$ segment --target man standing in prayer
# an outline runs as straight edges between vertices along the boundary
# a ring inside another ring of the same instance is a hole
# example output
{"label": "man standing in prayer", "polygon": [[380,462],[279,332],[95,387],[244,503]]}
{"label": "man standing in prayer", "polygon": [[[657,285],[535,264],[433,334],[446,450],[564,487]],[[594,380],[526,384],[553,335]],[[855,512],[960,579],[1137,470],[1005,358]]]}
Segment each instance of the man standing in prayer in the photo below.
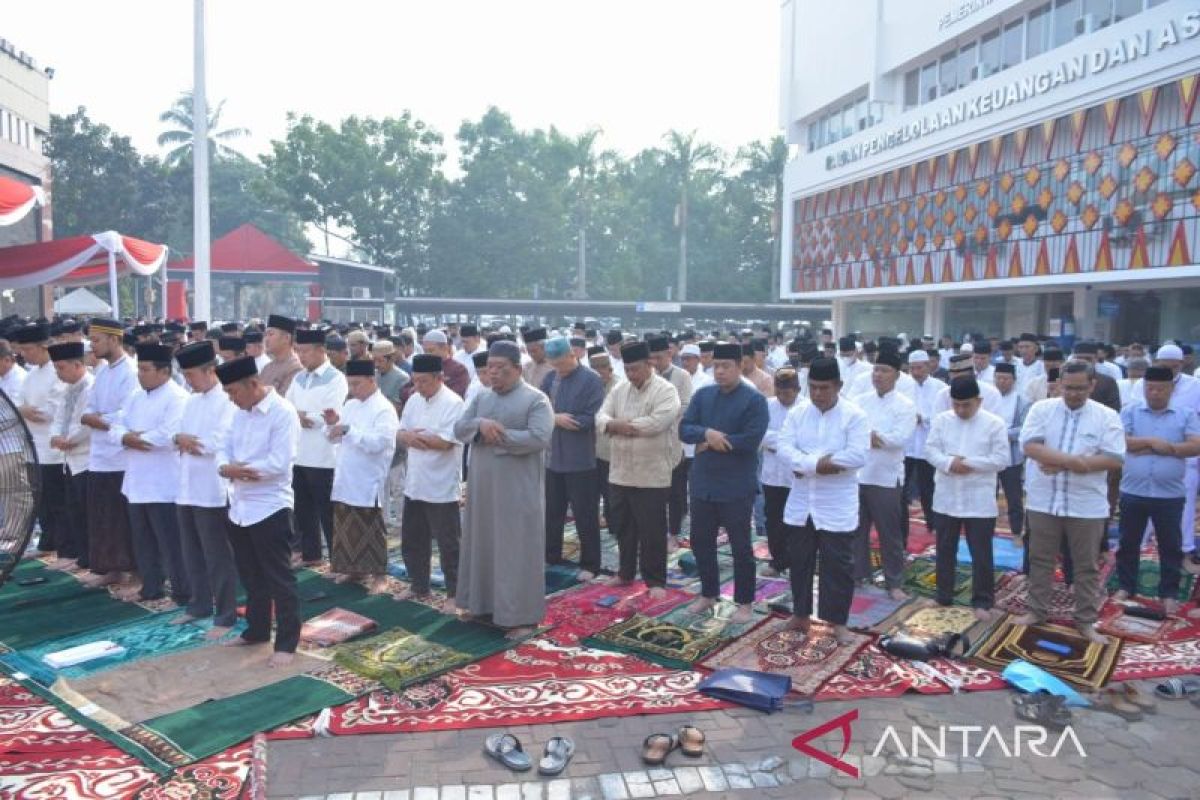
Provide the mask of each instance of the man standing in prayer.
{"label": "man standing in prayer", "polygon": [[548,334],[546,329],[540,327],[525,332],[523,338],[529,358],[529,362],[525,364],[522,370],[522,377],[528,385],[535,388],[540,387],[546,376],[552,372],[553,368],[546,359],[545,344]]}
{"label": "man standing in prayer", "polygon": [[549,448],[554,425],[553,412],[547,397],[522,379],[519,348],[512,342],[496,341],[489,349],[490,389],[478,393],[454,427],[455,437],[470,444],[470,462],[465,522],[456,599],[458,607],[473,617],[491,616],[493,624],[509,629],[509,637],[520,638],[530,634],[545,614],[544,544],[545,500],[543,452]]}
{"label": "man standing in prayer", "polygon": [[326,411],[341,409],[349,392],[346,376],[332,365],[326,356],[324,331],[301,329],[295,332],[297,354],[303,370],[295,375],[284,395],[297,412],[301,430],[296,460],[293,472],[293,488],[295,499],[295,532],[297,540],[293,542],[294,560],[300,560],[306,567],[322,563],[322,539],[328,551],[332,555],[334,535],[334,514],[331,496],[338,448],[330,439],[323,417]]}
{"label": "man standing in prayer", "polygon": [[993,551],[992,541],[998,512],[996,501],[996,475],[1011,462],[1010,445],[1004,420],[983,409],[978,380],[971,376],[955,378],[951,385],[953,408],[935,417],[926,445],[926,458],[936,469],[936,486],[933,502],[936,513],[936,573],[937,601],[944,606],[952,605],[954,599],[958,544],[961,531],[965,533],[972,562],[973,590],[972,605],[977,618],[990,621],[994,596]]}
{"label": "man standing in prayer", "polygon": [[1088,397],[1094,388],[1094,372],[1089,364],[1072,360],[1063,369],[1060,378],[1061,397],[1036,402],[1030,410],[1019,438],[1025,454],[1033,463],[1026,472],[1026,508],[1030,531],[1029,612],[1014,621],[1022,625],[1040,624],[1048,618],[1057,555],[1065,538],[1074,568],[1075,624],[1080,633],[1091,641],[1102,644],[1108,640],[1095,630],[1101,590],[1096,562],[1110,512],[1106,471],[1120,468],[1126,452],[1125,432],[1117,413]]}
{"label": "man standing in prayer", "polygon": [[793,470],[793,481],[784,515],[791,556],[790,572],[793,600],[792,628],[808,632],[812,613],[813,577],[820,562],[818,617],[832,625],[839,645],[850,642],[847,624],[854,590],[852,545],[859,522],[857,471],[865,464],[870,445],[870,423],[865,413],[852,403],[838,398],[842,385],[837,361],[829,358],[817,358],[809,371],[809,403],[790,412],[779,435],[778,454]]}
{"label": "man standing in prayer", "polygon": [[871,373],[872,389],[852,399],[867,415],[870,428],[870,445],[865,464],[858,470],[859,498],[859,523],[855,539],[855,580],[867,583],[873,571],[870,556],[870,533],[873,525],[877,533],[882,556],[886,586],[893,600],[902,600],[908,596],[902,589],[905,563],[904,518],[907,510],[903,502],[904,449],[916,429],[917,411],[915,405],[896,389],[901,363],[899,354],[890,346],[879,351]]}
{"label": "man standing in prayer", "polygon": [[65,569],[73,565],[86,570],[89,565],[87,518],[87,486],[91,439],[91,429],[81,424],[81,418],[85,410],[94,380],[84,363],[85,354],[82,342],[67,342],[49,346],[49,354],[59,379],[64,385],[51,430],[50,446],[63,454],[66,471],[66,491],[64,536],[57,549],[59,561],[51,564],[50,568]]}
{"label": "man standing in prayer", "polygon": [[[672,478],[668,500],[668,545],[673,549],[678,546],[684,518],[688,512],[688,478],[694,455],[694,446],[680,443],[681,457],[672,472]],[[693,392],[693,378],[682,369],[672,365],[668,339],[664,337],[653,337],[646,341],[651,355],[651,362],[657,374],[672,384],[678,393],[681,407],[680,420],[688,405]],[[672,434],[677,435],[677,426],[672,426]]]}
{"label": "man standing in prayer", "polygon": [[94,373],[94,380],[81,423],[93,431],[89,457],[87,498],[88,510],[89,567],[97,576],[84,580],[88,585],[99,586],[122,582],[136,567],[126,499],[121,490],[127,461],[126,450],[120,443],[111,441],[107,434],[138,387],[137,369],[123,347],[123,332],[120,322],[108,319],[92,319],[89,324],[89,338],[93,354],[99,362]]}
{"label": "man standing in prayer", "polygon": [[378,386],[383,395],[396,406],[398,412],[402,405],[401,397],[404,387],[410,382],[410,375],[395,365],[396,353],[395,345],[391,341],[383,340],[375,343],[371,349],[370,356],[375,366]]}
{"label": "man standing in prayer", "polygon": [[466,370],[471,379],[475,379],[476,369],[473,356],[479,353],[486,353],[486,347],[482,344],[479,329],[475,324],[465,324],[460,327],[461,349],[453,356]]}
{"label": "man standing in prayer", "polygon": [[179,453],[180,468],[176,508],[183,561],[191,591],[191,600],[184,614],[172,620],[176,625],[211,617],[213,626],[205,636],[210,639],[221,638],[237,621],[237,572],[228,531],[228,482],[218,474],[217,455],[224,448],[236,408],[220,385],[216,372],[216,354],[211,341],[199,341],[181,348],[174,356],[190,389],[173,442]]}
{"label": "man standing in prayer", "polygon": [[339,409],[329,407],[321,414],[328,438],[338,444],[332,488],[333,518],[334,527],[330,552],[331,571],[337,582],[365,580],[369,595],[384,593],[387,585],[387,553],[386,530],[381,503],[382,492],[395,449],[399,422],[394,406],[379,392],[375,377],[374,364],[367,359],[346,362],[349,397]]}
{"label": "man standing in prayer", "polygon": [[[919,501],[926,526],[932,531],[934,527],[934,517],[932,507],[935,479],[935,470],[924,457],[925,442],[935,415],[934,401],[947,384],[931,375],[931,357],[927,351],[918,349],[911,352],[908,357],[910,375],[913,380],[910,397],[916,407],[917,420],[913,435],[906,445],[905,454],[906,484],[906,499],[916,497]],[[906,501],[903,521],[904,543],[907,548],[910,523]]]}
{"label": "man standing in prayer", "polygon": [[1023,474],[1024,456],[1019,443],[1020,432],[1031,403],[1016,389],[1015,363],[1000,363],[995,366],[993,383],[1001,395],[1001,401],[995,413],[1006,423],[1010,448],[1009,464],[999,474],[999,482],[1005,497],[1010,530],[1014,536],[1022,536],[1024,531],[1024,478]]}
{"label": "man standing in prayer", "polygon": [[673,385],[655,373],[649,362],[650,352],[646,343],[636,342],[623,347],[621,353],[626,379],[609,392],[596,421],[598,433],[610,437],[611,457],[609,480],[612,504],[608,522],[618,541],[620,568],[609,585],[620,586],[632,583],[639,570],[653,598],[665,596],[666,576],[667,532],[666,507],[672,471],[681,455],[677,437],[669,429],[677,424],[680,405],[679,396]]}
{"label": "man standing in prayer", "polygon": [[[425,354],[434,355],[442,358],[444,362],[442,368],[443,384],[463,398],[470,383],[470,374],[463,365],[453,358],[453,349],[446,334],[442,331],[436,329],[428,332],[423,339],[423,349]],[[406,401],[413,388],[410,384],[405,395]]]}
{"label": "man standing in prayer", "polygon": [[397,599],[427,599],[431,593],[430,577],[433,540],[437,541],[440,564],[445,580],[447,596],[444,608],[448,611],[455,609],[460,559],[461,521],[459,505],[462,446],[455,434],[455,427],[466,407],[465,401],[444,384],[442,368],[445,361],[436,355],[421,354],[414,357],[412,382],[416,390],[406,404],[399,422],[399,446],[407,451],[408,469],[405,477],[401,551],[411,585],[409,590],[397,595]]}
{"label": "man standing in prayer", "polygon": [[[762,394],[766,397],[772,396],[774,388],[770,375],[758,367],[751,344],[742,345],[741,375],[747,380]],[[715,379],[715,350],[714,353],[714,364],[713,375]]]}
{"label": "man standing in prayer", "polygon": [[740,345],[719,345],[714,352],[714,383],[699,390],[686,410],[680,425],[680,437],[697,448],[691,490],[692,520],[691,543],[702,583],[701,596],[688,607],[694,613],[704,612],[716,604],[721,589],[717,552],[718,527],[725,527],[732,550],[734,571],[734,602],[739,606],[730,619],[735,624],[752,620],[756,580],[754,559],[750,536],[754,500],[758,492],[758,462],[759,448],[767,429],[769,416],[765,396],[742,381],[739,367],[742,355]]}
{"label": "man standing in prayer", "polygon": [[546,341],[545,352],[553,369],[539,388],[550,400],[555,419],[546,468],[545,558],[548,565],[563,563],[563,537],[568,504],[573,511],[580,544],[580,570],[577,579],[586,582],[595,578],[601,568],[601,548],[599,526],[599,497],[596,474],[595,451],[595,416],[604,401],[604,388],[599,376],[579,363],[566,338],[558,337]]}
{"label": "man standing in prayer", "polygon": [[66,488],[63,467],[63,453],[50,446],[51,427],[61,395],[61,385],[47,349],[50,337],[50,326],[45,323],[31,323],[15,330],[11,340],[16,344],[28,367],[28,372],[18,396],[10,398],[17,407],[34,441],[41,486],[37,515],[40,531],[37,550],[44,553],[57,550],[64,536]]}
{"label": "man standing in prayer", "polygon": [[1030,333],[1022,333],[1019,337],[1016,347],[1019,358],[1015,363],[1017,391],[1027,395],[1030,384],[1034,378],[1045,378],[1045,368],[1042,361],[1037,358],[1040,349],[1037,337]]}
{"label": "man standing in prayer", "polygon": [[778,454],[778,437],[787,416],[796,406],[797,402],[804,403],[808,401],[799,399],[800,389],[798,372],[792,367],[782,367],[774,373],[775,396],[767,400],[768,416],[768,426],[763,438],[760,474],[760,480],[764,497],[764,513],[770,561],[760,572],[765,577],[777,577],[787,570],[790,560],[790,556],[783,516],[792,481],[792,470],[790,464],[783,461]]}
{"label": "man standing in prayer", "polygon": [[274,388],[260,380],[253,358],[243,357],[217,367],[217,375],[237,410],[234,414],[229,434],[217,459],[219,474],[231,482],[229,517],[229,536],[242,585],[247,594],[246,610],[247,630],[226,645],[251,645],[271,641],[273,608],[275,621],[275,646],[268,667],[284,666],[292,661],[300,633],[299,601],[290,561],[291,517],[293,505],[292,472],[301,428],[296,411]]}
{"label": "man standing in prayer", "polygon": [[138,359],[137,376],[141,389],[134,393],[107,434],[110,441],[127,449],[127,463],[121,488],[126,497],[136,563],[142,581],[140,591],[132,588],[118,596],[125,600],[155,600],[164,596],[163,580],[170,579],[171,599],[179,606],[187,605],[191,595],[179,539],[176,503],[180,478],[180,460],[173,439],[179,427],[188,393],[172,380],[172,351],[169,346],[158,344],[139,344],[136,349]]}
{"label": "man standing in prayer", "polygon": [[3,339],[0,343],[0,389],[15,403],[20,401],[21,388],[27,375],[26,369],[16,362],[17,355],[10,346],[9,341]]}
{"label": "man standing in prayer", "polygon": [[1127,453],[1120,482],[1120,544],[1117,556],[1117,574],[1120,588],[1113,598],[1119,601],[1127,600],[1137,594],[1137,577],[1141,545],[1148,522],[1152,522],[1160,560],[1159,598],[1167,615],[1178,613],[1180,604],[1178,597],[1182,566],[1181,530],[1186,488],[1185,474],[1190,459],[1200,455],[1200,419],[1194,409],[1172,404],[1175,375],[1167,366],[1155,366],[1147,368],[1143,380],[1143,397],[1123,409],[1121,415],[1126,437]]}
{"label": "man standing in prayer", "polygon": [[269,362],[259,368],[259,379],[276,390],[281,398],[285,396],[295,375],[304,368],[294,351],[293,345],[297,324],[295,320],[279,315],[271,314],[268,319],[263,341],[265,353],[270,358]]}
{"label": "man standing in prayer", "polygon": [[[603,513],[601,517],[601,526],[609,528],[611,534],[611,501],[609,481],[611,458],[611,439],[594,428],[593,435],[595,441],[597,470],[596,475],[599,496],[603,506]],[[601,379],[605,400],[621,379],[615,375],[609,353],[603,345],[595,345],[588,348],[589,366]]]}

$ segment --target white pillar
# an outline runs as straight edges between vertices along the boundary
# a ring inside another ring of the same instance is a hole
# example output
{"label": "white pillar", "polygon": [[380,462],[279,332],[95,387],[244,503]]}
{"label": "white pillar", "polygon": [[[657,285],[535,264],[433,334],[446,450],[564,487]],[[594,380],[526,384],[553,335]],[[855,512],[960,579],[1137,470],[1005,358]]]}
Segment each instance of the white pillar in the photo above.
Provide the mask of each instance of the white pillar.
{"label": "white pillar", "polygon": [[1072,315],[1074,319],[1076,337],[1080,339],[1088,339],[1094,336],[1093,325],[1094,321],[1091,307],[1093,303],[1092,293],[1087,287],[1077,286],[1072,289]]}
{"label": "white pillar", "polygon": [[113,319],[120,321],[118,281],[117,279],[116,258],[115,252],[109,249],[108,256],[110,303],[112,310]]}
{"label": "white pillar", "polygon": [[211,320],[210,265],[209,151],[208,146],[205,59],[205,0],[194,0],[194,73],[193,96],[193,154],[194,176],[194,267],[195,289],[191,319],[207,321]]}

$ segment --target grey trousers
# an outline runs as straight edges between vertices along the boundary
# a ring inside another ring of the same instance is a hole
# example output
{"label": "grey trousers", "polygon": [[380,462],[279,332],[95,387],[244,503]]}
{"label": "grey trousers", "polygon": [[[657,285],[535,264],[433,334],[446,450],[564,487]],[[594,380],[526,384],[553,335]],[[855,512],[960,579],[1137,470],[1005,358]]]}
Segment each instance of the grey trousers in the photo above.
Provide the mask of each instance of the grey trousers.
{"label": "grey trousers", "polygon": [[237,570],[228,531],[228,509],[178,505],[177,512],[183,561],[191,589],[191,600],[186,610],[188,615],[197,618],[212,617],[215,626],[230,627],[236,623]]}
{"label": "grey trousers", "polygon": [[186,605],[190,600],[190,588],[183,562],[177,525],[176,507],[174,503],[129,503],[127,507],[136,565],[142,581],[140,599],[147,600],[162,598],[164,591],[164,578],[169,578],[171,586],[171,598],[177,605]]}
{"label": "grey trousers", "polygon": [[1029,510],[1026,515],[1030,529],[1029,552],[1030,561],[1028,603],[1030,613],[1039,620],[1044,621],[1048,618],[1056,565],[1061,545],[1065,539],[1074,567],[1073,591],[1075,600],[1074,621],[1078,624],[1091,624],[1096,622],[1104,593],[1099,581],[1098,558],[1107,523],[1106,519],[1062,517]]}
{"label": "grey trousers", "polygon": [[854,538],[854,577],[856,581],[868,580],[872,573],[870,561],[870,532],[872,525],[877,529],[887,589],[901,588],[904,579],[905,553],[903,534],[903,508],[901,486],[883,487],[871,485],[859,485],[859,525]]}

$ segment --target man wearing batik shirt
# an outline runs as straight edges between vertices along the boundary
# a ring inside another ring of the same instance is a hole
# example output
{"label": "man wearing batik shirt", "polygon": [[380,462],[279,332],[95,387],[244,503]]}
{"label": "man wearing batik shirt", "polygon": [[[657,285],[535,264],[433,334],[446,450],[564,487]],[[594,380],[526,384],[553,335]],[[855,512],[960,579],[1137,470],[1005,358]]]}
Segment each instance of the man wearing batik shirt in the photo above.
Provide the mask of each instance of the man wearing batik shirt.
{"label": "man wearing batik shirt", "polygon": [[63,453],[66,472],[66,501],[64,535],[57,549],[59,560],[50,565],[51,568],[66,569],[71,567],[88,568],[87,505],[87,486],[91,439],[91,429],[83,425],[81,421],[94,380],[85,363],[84,345],[79,342],[68,342],[49,346],[49,354],[63,388],[51,430],[50,446]]}

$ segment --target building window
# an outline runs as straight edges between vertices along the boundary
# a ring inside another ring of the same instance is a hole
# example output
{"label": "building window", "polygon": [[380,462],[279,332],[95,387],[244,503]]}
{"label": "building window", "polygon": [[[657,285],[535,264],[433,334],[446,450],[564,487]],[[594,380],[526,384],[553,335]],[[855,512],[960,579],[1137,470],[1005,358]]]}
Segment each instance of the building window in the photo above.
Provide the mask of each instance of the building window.
{"label": "building window", "polygon": [[942,96],[954,92],[958,85],[957,63],[956,58],[957,53],[954,50],[940,57],[940,88]]}
{"label": "building window", "polygon": [[997,29],[986,34],[981,39],[979,49],[979,62],[978,77],[982,79],[1002,70],[1001,51],[1001,30]]}
{"label": "building window", "polygon": [[921,70],[920,83],[920,90],[922,102],[929,102],[938,98],[937,73],[937,61],[925,65]]}
{"label": "building window", "polygon": [[[1109,26],[1113,21],[1113,0],[1083,0],[1079,28],[1076,35],[1083,35]],[[1141,10],[1141,0],[1136,0],[1137,10]]]}
{"label": "building window", "polygon": [[958,55],[958,87],[963,88],[977,79],[977,46],[974,41],[960,49]]}
{"label": "building window", "polygon": [[1053,47],[1057,47],[1067,44],[1077,36],[1085,32],[1076,29],[1082,27],[1080,0],[1055,0],[1054,15]]}
{"label": "building window", "polygon": [[1030,59],[1042,54],[1050,49],[1052,22],[1051,8],[1049,3],[1029,13],[1027,18],[1025,58]]}
{"label": "building window", "polygon": [[1002,53],[1002,64],[1001,69],[1007,69],[1020,63],[1023,58],[1023,35],[1024,19],[1019,19],[1006,25],[1003,32]]}
{"label": "building window", "polygon": [[[1138,13],[1143,10],[1143,4],[1142,0],[1115,0],[1112,21],[1117,22],[1121,21]],[[1151,0],[1148,6],[1153,7],[1163,0]]]}
{"label": "building window", "polygon": [[904,109],[905,111],[916,106],[920,103],[919,78],[919,70],[914,69],[906,73],[904,81]]}

